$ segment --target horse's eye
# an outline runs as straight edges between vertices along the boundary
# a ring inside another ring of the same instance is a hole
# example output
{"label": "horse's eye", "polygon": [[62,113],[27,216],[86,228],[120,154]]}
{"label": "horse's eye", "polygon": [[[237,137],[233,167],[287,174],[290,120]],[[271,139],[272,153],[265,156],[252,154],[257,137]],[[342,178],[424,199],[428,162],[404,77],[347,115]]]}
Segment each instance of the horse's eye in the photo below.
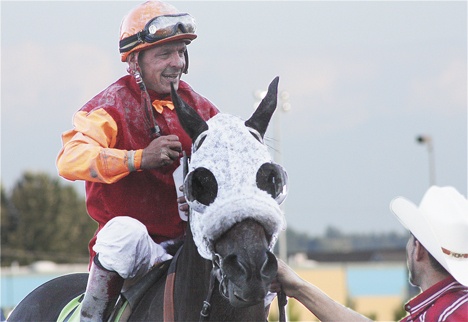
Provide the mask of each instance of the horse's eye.
{"label": "horse's eye", "polygon": [[212,203],[216,199],[218,190],[218,185],[216,179],[211,171],[205,168],[201,167],[189,173],[186,178],[184,185],[184,192],[188,203],[195,211],[200,212],[204,212],[205,208]]}
{"label": "horse's eye", "polygon": [[285,170],[280,165],[273,163],[264,163],[259,169],[256,176],[256,183],[259,189],[266,191],[269,194],[276,200],[278,204],[282,203],[286,197],[287,193],[287,174]]}

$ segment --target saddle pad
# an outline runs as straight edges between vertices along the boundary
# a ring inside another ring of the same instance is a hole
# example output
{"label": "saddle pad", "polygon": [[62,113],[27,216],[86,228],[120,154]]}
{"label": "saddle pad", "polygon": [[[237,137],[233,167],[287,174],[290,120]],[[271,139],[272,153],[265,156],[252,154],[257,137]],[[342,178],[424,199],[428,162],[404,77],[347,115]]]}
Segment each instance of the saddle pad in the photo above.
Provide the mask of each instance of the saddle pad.
{"label": "saddle pad", "polygon": [[[62,310],[56,322],[80,322],[81,302],[85,294],[81,294],[75,298],[70,301]],[[127,306],[128,302],[126,300],[115,316],[115,322],[120,321],[120,319]]]}
{"label": "saddle pad", "polygon": [[81,302],[85,294],[81,294],[70,301],[61,311],[57,320],[59,322],[65,322],[75,321],[79,322],[80,318]]}
{"label": "saddle pad", "polygon": [[[122,320],[121,318],[126,321],[131,312],[131,308],[136,306],[149,288],[166,273],[172,260],[168,260],[153,267],[147,274],[128,290],[122,293],[116,305],[118,311],[112,313],[111,317],[116,316],[111,320],[115,322]],[[84,292],[70,301],[62,310],[56,322],[80,322],[80,318],[81,302],[84,297]]]}

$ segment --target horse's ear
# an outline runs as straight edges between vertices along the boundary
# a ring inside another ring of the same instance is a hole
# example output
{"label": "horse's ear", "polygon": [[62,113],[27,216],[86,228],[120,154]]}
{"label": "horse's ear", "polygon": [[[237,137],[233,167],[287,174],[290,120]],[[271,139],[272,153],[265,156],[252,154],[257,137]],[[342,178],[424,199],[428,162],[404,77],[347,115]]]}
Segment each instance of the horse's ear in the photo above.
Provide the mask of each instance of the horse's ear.
{"label": "horse's ear", "polygon": [[200,134],[208,129],[208,125],[193,108],[183,101],[177,93],[174,87],[173,83],[171,83],[171,97],[174,104],[175,109],[180,122],[185,131],[191,138],[193,143]]}
{"label": "horse's ear", "polygon": [[277,97],[279,77],[277,77],[270,83],[267,94],[251,117],[245,122],[245,126],[253,128],[259,132],[263,138],[266,131],[269,123],[277,105]]}

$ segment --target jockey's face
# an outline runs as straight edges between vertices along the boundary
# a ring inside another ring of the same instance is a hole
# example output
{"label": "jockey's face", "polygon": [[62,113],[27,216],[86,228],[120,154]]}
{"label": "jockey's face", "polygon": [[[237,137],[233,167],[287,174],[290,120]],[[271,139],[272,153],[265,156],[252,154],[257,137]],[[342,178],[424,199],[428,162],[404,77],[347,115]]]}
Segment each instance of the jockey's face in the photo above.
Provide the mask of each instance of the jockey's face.
{"label": "jockey's face", "polygon": [[182,74],[185,68],[185,58],[184,53],[186,50],[186,45],[182,40],[156,46],[140,52],[139,57],[139,63],[143,80],[147,87],[149,89],[153,90],[159,94],[169,94],[171,90],[170,84],[173,83],[176,90],[178,89],[179,81]]}

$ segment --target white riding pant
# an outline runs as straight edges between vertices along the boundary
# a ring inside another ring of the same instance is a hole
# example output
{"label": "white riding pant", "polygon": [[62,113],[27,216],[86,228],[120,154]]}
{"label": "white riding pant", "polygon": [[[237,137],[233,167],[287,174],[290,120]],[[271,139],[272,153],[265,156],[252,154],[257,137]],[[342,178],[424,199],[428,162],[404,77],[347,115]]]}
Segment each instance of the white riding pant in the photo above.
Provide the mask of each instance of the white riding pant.
{"label": "white riding pant", "polygon": [[92,248],[99,256],[99,261],[104,268],[108,270],[117,272],[122,278],[131,280],[129,284],[137,280],[148,272],[155,264],[172,258],[163,247],[153,241],[149,235],[146,227],[139,221],[133,218],[125,216],[119,216],[112,219],[98,232],[96,243]]}

